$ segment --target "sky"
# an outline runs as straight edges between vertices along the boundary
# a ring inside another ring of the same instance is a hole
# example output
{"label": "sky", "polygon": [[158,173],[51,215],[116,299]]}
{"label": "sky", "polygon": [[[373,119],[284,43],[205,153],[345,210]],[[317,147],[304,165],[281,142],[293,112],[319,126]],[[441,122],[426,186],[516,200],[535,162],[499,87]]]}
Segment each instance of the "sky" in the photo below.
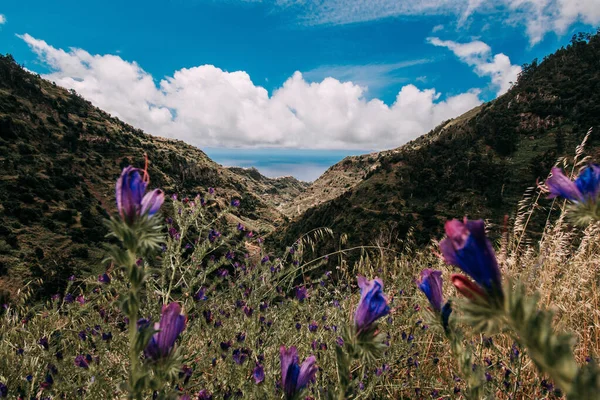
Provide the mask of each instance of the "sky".
{"label": "sky", "polygon": [[600,26],[600,0],[148,0],[143,1],[5,0],[0,4],[0,52],[12,54],[21,65],[60,85],[74,90],[97,106],[152,135],[179,139],[203,149],[223,165],[255,166],[268,176],[290,175],[312,181],[329,166],[347,155],[398,147],[440,124],[506,92],[517,78],[523,64],[546,55],[567,44],[572,34]]}

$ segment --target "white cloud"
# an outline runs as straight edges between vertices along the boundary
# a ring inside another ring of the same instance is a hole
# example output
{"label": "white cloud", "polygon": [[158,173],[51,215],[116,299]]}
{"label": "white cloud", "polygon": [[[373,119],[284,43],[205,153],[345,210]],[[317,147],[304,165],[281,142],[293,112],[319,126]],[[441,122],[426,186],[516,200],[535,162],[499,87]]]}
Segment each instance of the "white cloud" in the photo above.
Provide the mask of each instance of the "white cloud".
{"label": "white cloud", "polygon": [[21,37],[53,71],[44,77],[64,87],[72,88],[97,106],[152,134],[180,139],[198,146],[256,147],[337,148],[359,148],[378,149],[398,146],[425,133],[442,121],[455,117],[481,103],[478,91],[474,90],[440,101],[440,94],[433,89],[420,90],[415,85],[406,85],[399,92],[394,103],[390,107],[378,99],[366,100],[364,88],[352,82],[344,82],[331,78],[326,78],[319,82],[308,83],[298,71],[271,95],[262,87],[255,85],[245,71],[227,72],[211,65],[179,69],[171,76],[163,78],[157,86],[152,76],[135,63],[113,55],[93,55],[80,49],[61,50],[26,34]]}
{"label": "white cloud", "polygon": [[473,67],[476,74],[480,76],[490,76],[492,84],[497,89],[497,95],[504,94],[510,87],[512,83],[516,81],[521,70],[520,66],[511,64],[509,57],[502,53],[492,55],[492,50],[486,43],[477,40],[467,43],[458,43],[450,40],[445,41],[435,37],[429,37],[428,42],[436,46],[445,47],[449,49],[464,62]]}
{"label": "white cloud", "polygon": [[5,16],[6,15],[0,14],[0,15],[0,25],[4,24],[8,21],[7,20]]}
{"label": "white cloud", "polygon": [[418,17],[435,15],[440,16],[455,16],[460,27],[468,18],[474,15],[498,15],[501,22],[524,26],[531,44],[536,44],[549,32],[554,32],[560,35],[564,34],[570,26],[577,22],[593,26],[600,24],[600,5],[598,0],[430,0],[320,0],[316,1],[304,0],[265,0],[273,3],[278,7],[292,8],[296,7],[301,23],[309,25],[336,25],[370,21],[385,18],[403,16],[413,16]]}

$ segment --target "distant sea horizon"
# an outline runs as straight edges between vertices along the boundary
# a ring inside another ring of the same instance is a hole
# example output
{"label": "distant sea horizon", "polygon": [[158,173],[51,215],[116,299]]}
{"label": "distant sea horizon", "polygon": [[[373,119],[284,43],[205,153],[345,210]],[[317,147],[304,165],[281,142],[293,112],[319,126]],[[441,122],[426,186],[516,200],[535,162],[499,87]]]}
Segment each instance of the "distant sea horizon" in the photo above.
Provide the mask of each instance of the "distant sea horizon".
{"label": "distant sea horizon", "polygon": [[311,182],[315,180],[330,167],[348,156],[366,154],[376,151],[371,149],[353,150],[290,149],[270,148],[239,149],[231,148],[203,148],[202,150],[214,161],[226,167],[256,168],[262,174],[271,178],[287,176],[292,176],[302,181]]}

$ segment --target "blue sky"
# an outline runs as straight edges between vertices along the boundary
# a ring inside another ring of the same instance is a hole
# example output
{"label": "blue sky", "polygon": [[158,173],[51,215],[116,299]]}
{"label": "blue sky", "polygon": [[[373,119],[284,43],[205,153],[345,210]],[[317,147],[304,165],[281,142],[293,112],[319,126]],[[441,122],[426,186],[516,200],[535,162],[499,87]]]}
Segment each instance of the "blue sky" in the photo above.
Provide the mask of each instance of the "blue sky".
{"label": "blue sky", "polygon": [[[243,151],[215,151],[217,161],[235,163],[235,154],[245,153],[245,160],[240,156],[238,165],[255,157],[255,164],[271,175],[296,171],[282,164],[259,165],[265,153],[255,149],[269,149],[277,160],[294,149],[294,163],[302,168],[301,154],[306,154],[306,168],[320,151],[324,171],[334,151],[336,157],[351,153],[397,147],[439,124],[505,92],[517,75],[522,64],[550,53],[568,42],[572,33],[600,24],[599,0],[426,0],[421,2],[397,0],[253,0],[92,1],[4,0],[0,6],[0,52],[12,54],[25,67],[78,92],[98,106],[152,134],[180,139],[203,148],[247,149]],[[315,179],[318,169],[303,179]]]}

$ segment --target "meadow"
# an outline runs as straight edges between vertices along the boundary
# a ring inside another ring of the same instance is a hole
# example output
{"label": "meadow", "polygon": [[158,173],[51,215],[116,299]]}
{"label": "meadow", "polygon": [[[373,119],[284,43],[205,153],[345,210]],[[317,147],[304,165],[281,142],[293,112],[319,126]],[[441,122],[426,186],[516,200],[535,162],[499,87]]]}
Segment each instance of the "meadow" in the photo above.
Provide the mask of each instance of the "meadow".
{"label": "meadow", "polygon": [[[600,352],[598,293],[600,254],[600,233],[595,206],[600,185],[600,173],[582,156],[583,146],[567,170],[578,176],[577,197],[569,179],[531,189],[522,201],[516,219],[507,222],[501,239],[492,245],[482,232],[483,222],[455,222],[445,228],[450,237],[425,248],[414,245],[407,235],[402,254],[382,248],[374,252],[363,249],[359,262],[349,263],[346,249],[313,257],[312,246],[329,235],[327,228],[306,233],[279,255],[271,252],[258,235],[241,224],[230,226],[226,217],[244,199],[233,199],[227,209],[216,208],[219,187],[189,199],[155,190],[143,197],[148,181],[147,171],[125,168],[117,184],[118,214],[107,222],[111,232],[106,241],[106,273],[99,276],[71,276],[65,291],[39,302],[32,302],[34,282],[19,289],[16,298],[2,308],[0,331],[0,398],[39,399],[157,398],[162,399],[297,398],[418,399],[475,398],[522,399],[595,398],[599,377],[594,359]],[[534,212],[549,214],[541,238],[529,236],[528,224]],[[551,213],[538,204],[549,192],[558,195],[551,207],[561,213]],[[460,269],[449,264],[454,253],[455,263],[474,280],[453,274]]]}

